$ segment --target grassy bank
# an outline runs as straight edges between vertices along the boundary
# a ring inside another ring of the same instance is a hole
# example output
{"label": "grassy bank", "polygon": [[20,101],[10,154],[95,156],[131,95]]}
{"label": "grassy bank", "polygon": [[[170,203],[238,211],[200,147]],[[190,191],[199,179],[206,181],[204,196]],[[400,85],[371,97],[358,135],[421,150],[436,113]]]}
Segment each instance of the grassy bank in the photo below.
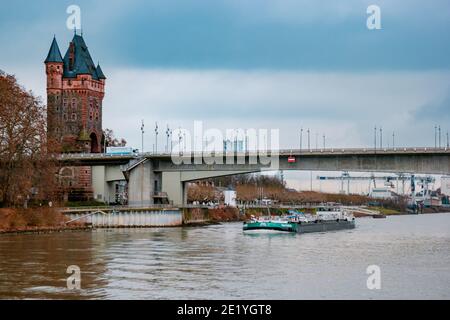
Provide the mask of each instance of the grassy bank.
{"label": "grassy bank", "polygon": [[55,209],[46,207],[39,207],[35,208],[24,209],[14,208],[4,208],[0,209],[0,233],[29,232],[50,232],[71,229],[85,228],[86,226],[81,223],[71,223],[70,226],[66,225],[67,218]]}
{"label": "grassy bank", "polygon": [[367,208],[370,210],[378,211],[382,214],[387,215],[393,215],[406,214],[406,212],[402,212],[396,209],[385,208],[383,207],[371,206]]}

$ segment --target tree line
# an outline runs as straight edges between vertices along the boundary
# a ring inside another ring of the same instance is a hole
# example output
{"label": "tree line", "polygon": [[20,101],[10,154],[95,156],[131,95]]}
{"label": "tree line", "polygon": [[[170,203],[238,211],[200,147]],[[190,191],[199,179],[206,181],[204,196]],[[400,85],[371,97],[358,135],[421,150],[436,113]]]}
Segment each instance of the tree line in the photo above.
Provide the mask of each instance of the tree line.
{"label": "tree line", "polygon": [[[47,135],[47,110],[41,99],[32,92],[27,90],[17,82],[16,77],[0,70],[0,206],[7,207],[26,207],[30,204],[40,204],[61,200],[61,193],[65,192],[65,187],[60,183],[59,170],[61,169],[57,161],[57,156],[62,150],[59,141],[49,139]],[[124,146],[127,141],[115,137],[113,131],[105,128],[104,135],[105,146]]]}

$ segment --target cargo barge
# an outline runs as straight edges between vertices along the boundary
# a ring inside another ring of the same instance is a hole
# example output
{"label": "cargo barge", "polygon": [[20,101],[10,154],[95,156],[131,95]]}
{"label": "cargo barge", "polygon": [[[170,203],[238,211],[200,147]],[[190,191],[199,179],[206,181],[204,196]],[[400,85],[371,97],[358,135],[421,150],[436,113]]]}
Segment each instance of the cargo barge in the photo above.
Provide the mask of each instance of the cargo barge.
{"label": "cargo barge", "polygon": [[252,219],[244,222],[243,231],[250,231],[267,230],[287,232],[305,233],[318,232],[322,232],[340,230],[351,229],[355,228],[355,219],[352,214],[342,209],[333,207],[333,208],[322,207],[317,209],[317,211],[315,215],[306,214],[298,211],[290,210],[288,216],[277,218],[279,219],[256,218],[252,217]]}

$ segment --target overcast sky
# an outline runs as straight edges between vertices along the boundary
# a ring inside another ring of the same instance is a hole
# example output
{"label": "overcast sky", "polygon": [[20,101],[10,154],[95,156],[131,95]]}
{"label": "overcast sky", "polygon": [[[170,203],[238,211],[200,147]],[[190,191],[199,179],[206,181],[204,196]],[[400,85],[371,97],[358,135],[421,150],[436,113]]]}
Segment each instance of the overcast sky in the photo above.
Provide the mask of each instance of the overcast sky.
{"label": "overcast sky", "polygon": [[[117,136],[124,137],[133,147],[140,147],[140,121],[144,118],[147,125],[146,149],[151,150],[154,143],[153,127],[156,120],[161,127],[192,127],[194,119],[203,121],[206,128],[280,128],[281,148],[298,148],[300,127],[311,128],[311,144],[321,146],[325,134],[327,147],[356,147],[373,145],[373,126],[383,126],[385,145],[392,142],[392,132],[396,134],[396,145],[413,146],[434,146],[434,125],[442,125],[442,144],[446,143],[445,135],[450,126],[450,2],[445,0],[334,1],[270,0],[89,1],[17,0],[0,3],[0,69],[16,75],[21,83],[45,99],[45,75],[43,63],[54,33],[63,55],[74,33],[66,28],[66,8],[73,3],[80,6],[84,37],[94,61],[99,61],[107,78],[103,126],[114,130]],[[366,27],[367,7],[376,3],[381,9],[381,30],[370,30]],[[164,146],[165,140],[161,131],[159,144]]]}

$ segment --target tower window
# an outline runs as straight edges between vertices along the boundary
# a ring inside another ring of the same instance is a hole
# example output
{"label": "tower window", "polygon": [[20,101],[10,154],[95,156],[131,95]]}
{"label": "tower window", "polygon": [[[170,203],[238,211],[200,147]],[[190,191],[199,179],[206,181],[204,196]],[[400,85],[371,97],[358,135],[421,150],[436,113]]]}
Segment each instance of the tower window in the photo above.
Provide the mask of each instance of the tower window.
{"label": "tower window", "polygon": [[72,113],[71,118],[74,122],[77,118],[77,117],[76,113]]}

